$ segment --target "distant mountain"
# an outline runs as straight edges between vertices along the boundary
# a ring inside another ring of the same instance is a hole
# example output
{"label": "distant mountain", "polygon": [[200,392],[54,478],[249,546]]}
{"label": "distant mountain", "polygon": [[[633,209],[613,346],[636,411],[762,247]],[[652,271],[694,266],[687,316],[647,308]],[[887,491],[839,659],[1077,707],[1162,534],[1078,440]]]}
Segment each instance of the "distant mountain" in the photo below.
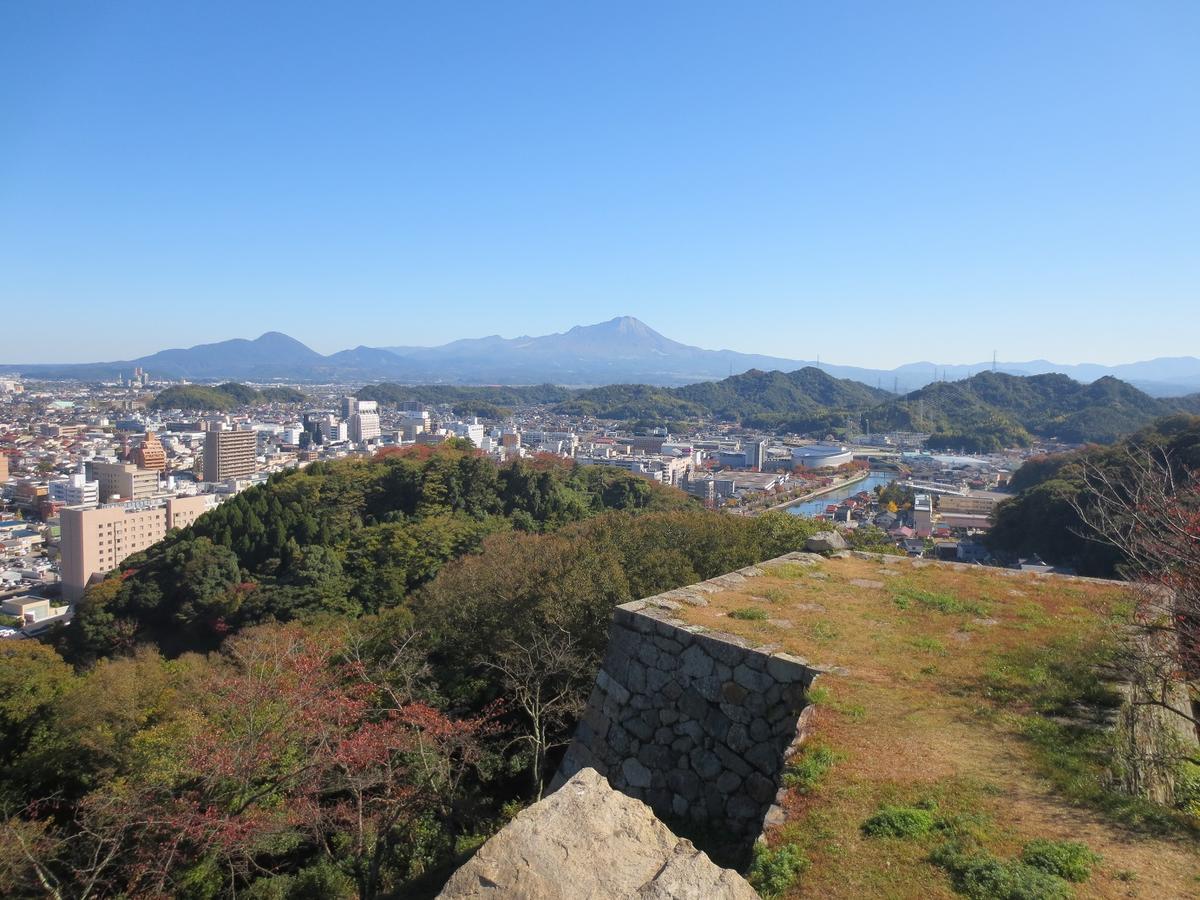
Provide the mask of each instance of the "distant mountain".
{"label": "distant mountain", "polygon": [[[239,339],[163,351],[136,359],[87,364],[0,365],[30,377],[111,380],[140,366],[153,376],[202,381],[224,380],[313,382],[334,381],[380,381],[415,384],[551,384],[585,386],[637,383],[662,386],[683,386],[755,370],[793,371],[812,366],[834,377],[904,394],[938,381],[955,381],[993,368],[992,362],[953,366],[921,361],[890,369],[874,369],[694,347],[669,339],[635,318],[626,316],[549,335],[506,338],[495,336],[457,340],[437,347],[356,347],[324,356],[285,334],[271,331],[254,340]],[[1057,372],[1087,383],[1108,376],[1119,377],[1156,397],[1177,396],[1200,390],[1200,358],[1176,356],[1109,367],[1090,364],[1062,365],[1044,360],[995,363],[998,373],[1037,375]]]}

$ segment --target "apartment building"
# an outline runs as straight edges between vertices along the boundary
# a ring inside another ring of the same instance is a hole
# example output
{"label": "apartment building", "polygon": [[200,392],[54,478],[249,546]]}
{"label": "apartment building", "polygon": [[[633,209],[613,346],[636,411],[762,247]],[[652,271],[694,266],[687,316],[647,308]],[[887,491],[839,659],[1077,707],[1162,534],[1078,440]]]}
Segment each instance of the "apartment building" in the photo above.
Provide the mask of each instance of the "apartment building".
{"label": "apartment building", "polygon": [[159,475],[157,471],[141,468],[133,463],[125,463],[93,461],[86,464],[86,470],[89,480],[99,481],[99,496],[102,503],[110,502],[115,498],[122,500],[142,500],[151,498],[160,491]]}
{"label": "apartment building", "polygon": [[204,452],[204,480],[211,482],[224,481],[231,478],[247,478],[256,472],[257,433],[253,431],[210,431],[206,432]]}
{"label": "apartment building", "polygon": [[212,495],[193,496],[105,505],[98,508],[66,507],[60,513],[61,533],[60,549],[63,597],[70,602],[77,601],[92,578],[108,572],[120,565],[123,560],[163,539],[169,530],[188,526],[216,502]]}
{"label": "apartment building", "polygon": [[7,454],[0,450],[0,484],[8,483],[9,478],[9,464]]}

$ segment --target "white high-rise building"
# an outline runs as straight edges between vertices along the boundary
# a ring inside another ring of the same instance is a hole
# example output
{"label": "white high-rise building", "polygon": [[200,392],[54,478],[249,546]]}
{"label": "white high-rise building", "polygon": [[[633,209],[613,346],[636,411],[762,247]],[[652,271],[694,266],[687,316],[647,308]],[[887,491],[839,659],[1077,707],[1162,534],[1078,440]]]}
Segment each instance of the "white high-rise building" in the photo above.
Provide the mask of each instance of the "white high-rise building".
{"label": "white high-rise building", "polygon": [[51,501],[62,503],[69,506],[95,507],[99,504],[100,490],[99,481],[95,480],[89,481],[84,473],[77,473],[65,478],[50,481],[48,486],[49,490],[48,495]]}
{"label": "white high-rise building", "polygon": [[381,430],[377,404],[375,401],[363,401],[346,398],[352,401],[351,407],[354,411],[349,417],[349,436],[351,440],[357,443],[378,439],[381,434]]}

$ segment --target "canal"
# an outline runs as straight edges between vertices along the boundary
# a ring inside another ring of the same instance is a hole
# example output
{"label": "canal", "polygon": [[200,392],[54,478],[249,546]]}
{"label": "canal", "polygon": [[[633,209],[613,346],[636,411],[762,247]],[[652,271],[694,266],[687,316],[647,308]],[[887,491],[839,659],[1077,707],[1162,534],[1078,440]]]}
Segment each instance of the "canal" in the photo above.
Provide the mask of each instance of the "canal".
{"label": "canal", "polygon": [[880,471],[872,471],[865,479],[829,492],[806,502],[787,507],[787,512],[794,515],[811,517],[821,515],[829,504],[837,504],[847,498],[855,495],[864,490],[872,492],[877,485],[886,485],[897,477],[895,473]]}

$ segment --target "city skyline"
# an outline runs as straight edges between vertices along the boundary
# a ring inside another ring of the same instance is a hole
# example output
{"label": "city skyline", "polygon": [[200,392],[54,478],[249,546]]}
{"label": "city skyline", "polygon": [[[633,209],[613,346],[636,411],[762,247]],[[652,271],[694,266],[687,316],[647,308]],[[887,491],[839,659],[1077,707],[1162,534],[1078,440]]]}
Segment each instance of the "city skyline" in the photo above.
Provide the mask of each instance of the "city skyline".
{"label": "city skyline", "polygon": [[826,10],[771,3],[735,13],[707,4],[586,8],[528,4],[480,10],[360,8],[355,12],[213,4],[202,11],[151,5],[13,5],[0,12],[0,96],[9,138],[0,145],[0,295],[6,303],[4,362],[74,362],[136,357],[164,349],[282,330],[325,354],[360,344],[433,346],[463,337],[551,333],[620,315],[635,315],[682,342],[708,348],[885,368],[924,358],[971,363],[992,357],[1112,364],[1200,351],[1197,303],[1200,121],[1195,118],[1200,12],[1191,3],[931,7],[916,13],[875,4]]}

